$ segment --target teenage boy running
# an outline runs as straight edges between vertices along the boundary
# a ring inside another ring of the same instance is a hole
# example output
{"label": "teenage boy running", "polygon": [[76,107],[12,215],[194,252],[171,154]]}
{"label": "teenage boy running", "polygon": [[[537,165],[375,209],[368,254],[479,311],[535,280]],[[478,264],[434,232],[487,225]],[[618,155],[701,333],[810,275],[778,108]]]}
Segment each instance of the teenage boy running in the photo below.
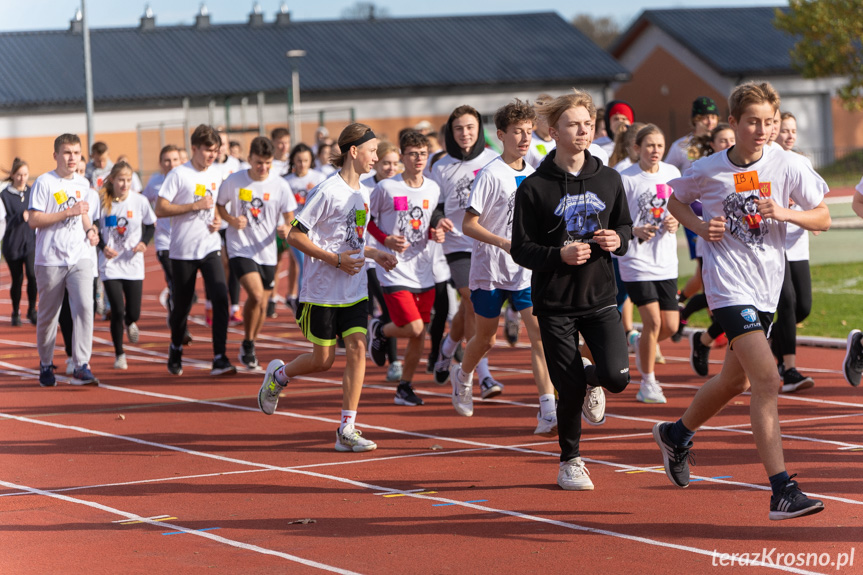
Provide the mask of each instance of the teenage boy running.
{"label": "teenage boy running", "polygon": [[[475,334],[475,315],[470,298],[469,279],[473,240],[462,233],[462,224],[470,192],[476,173],[498,155],[485,147],[485,137],[480,115],[472,106],[464,105],[454,110],[448,120],[445,132],[445,139],[447,155],[437,162],[432,169],[432,177],[441,188],[441,203],[432,222],[433,227],[437,227],[439,220],[444,216],[452,222],[452,230],[444,226],[449,235],[443,245],[443,250],[450,268],[453,283],[461,298],[459,308],[452,320],[450,332],[441,344],[439,355],[434,368],[436,381],[441,385],[447,381],[453,355],[463,339],[468,340]],[[481,389],[501,391],[500,384],[491,377],[486,357],[477,366]]]}
{"label": "teenage boy running", "polygon": [[81,141],[76,134],[63,134],[54,140],[55,170],[39,176],[34,183],[31,192],[28,223],[31,228],[36,229],[35,266],[39,299],[37,318],[37,345],[40,358],[40,385],[44,387],[55,386],[53,358],[59,315],[65,292],[68,291],[74,329],[72,352],[74,384],[93,385],[99,383],[89,369],[93,331],[93,293],[95,262],[90,256],[93,242],[98,240],[98,233],[88,212],[91,208],[87,200],[90,195],[90,185],[77,171],[81,158]]}
{"label": "teenage boy running", "polygon": [[342,452],[359,452],[375,450],[375,443],[363,437],[355,425],[365,371],[366,340],[368,315],[367,275],[363,273],[366,257],[374,258],[378,265],[390,271],[396,264],[396,257],[365,245],[365,236],[368,219],[369,194],[366,187],[360,184],[360,176],[369,172],[376,159],[377,139],[369,126],[357,123],[346,126],[339,138],[340,155],[332,161],[341,170],[311,190],[304,207],[293,221],[287,241],[309,257],[301,289],[298,322],[305,336],[313,345],[312,351],[297,357],[287,365],[277,359],[270,362],[258,395],[258,405],[263,412],[269,415],[274,413],[281,392],[293,377],[329,370],[335,360],[336,338],[340,334],[345,341],[346,364],[343,376],[343,393],[340,425],[336,433],[335,450]]}
{"label": "teenage boy running", "polygon": [[[769,83],[748,83],[738,86],[729,97],[730,124],[736,133],[736,145],[693,164],[683,177],[668,182],[674,191],[668,206],[673,216],[704,239],[702,277],[709,306],[730,341],[721,372],[702,386],[681,419],[673,423],[656,423],[652,433],[662,452],[666,474],[676,486],[686,488],[690,480],[689,461],[693,435],[738,394],[751,390],[750,415],[754,440],[772,488],[769,518],[775,520],[787,519],[822,511],[823,502],[806,497],[785,468],[778,414],[777,399],[781,384],[767,339],[784,277],[786,221],[812,231],[829,229],[831,219],[823,198],[829,188],[816,172],[780,148],[766,146],[780,98]],[[696,216],[689,204],[700,199],[703,209],[703,220]],[[789,210],[789,197],[803,210]]]}
{"label": "teenage boy running", "polygon": [[223,167],[213,164],[220,147],[219,135],[213,127],[201,124],[197,127],[191,137],[192,156],[189,162],[173,169],[165,178],[156,203],[156,215],[160,218],[171,218],[171,240],[169,249],[173,275],[173,308],[170,313],[171,339],[168,363],[168,371],[176,376],[182,374],[182,350],[188,317],[192,306],[197,273],[200,271],[213,308],[212,334],[214,358],[212,365],[211,376],[233,374],[237,371],[225,355],[228,323],[228,298],[224,270],[221,260],[221,239],[219,233],[221,219],[215,210],[215,197],[222,180]]}
{"label": "teenage boy running", "polygon": [[[244,336],[239,355],[240,360],[248,369],[255,369],[259,367],[255,351],[255,341],[264,321],[267,303],[275,285],[276,255],[275,237],[277,233],[283,238],[287,237],[289,223],[297,206],[289,185],[284,179],[271,170],[274,148],[272,142],[264,137],[256,137],[250,144],[248,161],[251,167],[231,175],[220,186],[217,204],[218,213],[229,225],[226,232],[226,245],[231,273],[238,278],[247,295],[243,311],[243,321]],[[230,203],[230,212],[226,207]]]}
{"label": "teenage boy running", "polygon": [[[596,110],[590,95],[579,89],[570,94],[560,96],[539,110],[547,119],[556,147],[532,174],[520,184],[515,199],[511,254],[517,264],[532,270],[531,289],[534,313],[537,317],[549,374],[559,397],[557,416],[561,453],[557,485],[568,490],[592,490],[593,486],[580,455],[581,414],[592,424],[604,423],[605,399],[602,387],[614,393],[621,393],[629,383],[629,361],[626,338],[616,304],[616,291],[611,256],[626,253],[631,237],[632,222],[621,179],[616,171],[603,165],[587,151],[593,134]],[[597,365],[585,365],[578,347],[580,332]]]}
{"label": "teenage boy running", "polygon": [[401,374],[394,401],[398,405],[414,406],[423,405],[423,400],[415,394],[411,382],[423,350],[426,329],[435,299],[432,241],[444,242],[443,229],[430,227],[431,215],[439,203],[440,189],[434,181],[423,176],[423,170],[428,160],[428,138],[412,130],[403,134],[400,143],[401,154],[400,159],[405,168],[403,173],[380,181],[370,194],[370,211],[378,228],[385,234],[382,251],[392,253],[399,263],[390,272],[376,266],[375,271],[380,282],[384,300],[391,321],[385,324],[374,317],[370,323],[370,354],[376,364],[382,366],[386,363],[389,338],[408,338]]}

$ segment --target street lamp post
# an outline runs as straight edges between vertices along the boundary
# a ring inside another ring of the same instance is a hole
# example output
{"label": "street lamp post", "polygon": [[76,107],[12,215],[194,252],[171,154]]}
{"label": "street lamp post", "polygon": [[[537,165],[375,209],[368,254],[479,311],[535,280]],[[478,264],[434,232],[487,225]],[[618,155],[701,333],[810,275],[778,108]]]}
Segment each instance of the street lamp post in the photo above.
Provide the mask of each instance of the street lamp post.
{"label": "street lamp post", "polygon": [[286,52],[286,56],[289,60],[292,69],[291,80],[292,80],[288,103],[290,119],[290,129],[293,142],[302,142],[301,124],[298,118],[300,111],[300,101],[299,72],[298,67],[299,59],[306,56],[306,50],[290,50]]}

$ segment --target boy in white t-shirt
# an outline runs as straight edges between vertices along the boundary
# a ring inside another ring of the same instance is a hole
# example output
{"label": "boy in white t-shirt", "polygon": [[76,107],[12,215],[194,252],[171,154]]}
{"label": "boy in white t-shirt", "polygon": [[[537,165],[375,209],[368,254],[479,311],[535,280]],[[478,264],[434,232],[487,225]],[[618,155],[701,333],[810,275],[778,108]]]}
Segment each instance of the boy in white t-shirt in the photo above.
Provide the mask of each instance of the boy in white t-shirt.
{"label": "boy in white t-shirt", "polygon": [[365,257],[374,258],[377,264],[390,271],[396,264],[396,257],[365,245],[365,235],[368,222],[369,193],[360,183],[360,176],[368,172],[376,160],[377,139],[369,126],[356,123],[346,127],[338,139],[342,155],[333,162],[341,170],[315,188],[294,220],[288,236],[288,243],[304,252],[308,257],[305,270],[306,278],[301,287],[298,323],[307,339],[313,344],[312,352],[300,355],[287,365],[277,359],[270,362],[258,395],[258,406],[267,415],[274,413],[281,393],[293,377],[330,370],[335,359],[336,337],[341,335],[345,343],[346,365],[343,377],[343,393],[340,425],[336,434],[335,450],[342,452],[362,452],[376,449],[377,444],[363,437],[355,425],[365,370],[368,299],[367,277],[364,271]]}
{"label": "boy in white t-shirt", "polygon": [[[847,337],[846,354],[843,363],[843,371],[847,382],[854,387],[859,387],[861,380],[861,375],[863,375],[863,332],[858,329],[852,329]],[[858,217],[863,218],[863,178],[857,186],[852,202],[852,207],[855,213]]]}
{"label": "boy in white t-shirt", "polygon": [[73,376],[81,385],[99,384],[89,368],[93,331],[93,282],[95,262],[87,255],[99,236],[88,213],[89,182],[76,173],[81,157],[81,140],[76,134],[64,134],[54,139],[54,156],[56,169],[37,178],[31,191],[28,222],[31,228],[36,229],[35,266],[39,298],[37,322],[37,343],[40,359],[40,386],[56,386],[53,358],[58,318],[65,291],[68,290],[74,328],[73,345]]}
{"label": "boy in white t-shirt", "polygon": [[232,274],[237,278],[248,295],[243,310],[244,326],[244,337],[239,356],[240,361],[251,370],[259,367],[255,351],[255,340],[262,326],[266,313],[266,306],[275,284],[276,254],[275,238],[277,233],[282,237],[287,237],[289,223],[292,219],[297,204],[286,181],[270,169],[275,146],[266,137],[257,137],[250,144],[249,163],[251,167],[231,175],[221,185],[217,202],[217,208],[220,215],[229,225],[226,232],[226,245]]}
{"label": "boy in white t-shirt", "polygon": [[197,274],[200,270],[212,307],[212,334],[214,358],[210,375],[228,375],[237,373],[225,354],[226,350],[229,308],[226,280],[221,258],[221,239],[218,232],[223,222],[215,210],[215,197],[222,180],[223,168],[213,163],[219,151],[220,141],[215,128],[202,124],[197,127],[191,137],[192,156],[189,162],[173,169],[165,178],[156,203],[156,215],[161,218],[172,218],[170,252],[174,288],[173,293],[173,308],[170,315],[171,339],[168,363],[168,371],[176,376],[182,374],[182,351],[188,316],[191,310]]}
{"label": "boy in white t-shirt", "polygon": [[[735,397],[748,389],[751,393],[750,415],[754,440],[772,487],[769,518],[776,521],[821,512],[823,502],[806,497],[785,468],[777,404],[780,381],[767,339],[783,282],[786,221],[810,230],[827,230],[832,220],[823,199],[828,187],[818,174],[777,146],[766,146],[779,102],[778,94],[769,83],[746,83],[735,88],[729,99],[729,123],[736,133],[736,146],[694,163],[684,176],[668,183],[674,190],[668,208],[677,219],[704,239],[702,279],[710,308],[730,340],[721,373],[703,384],[681,419],[673,423],[656,423],[652,433],[662,452],[666,474],[674,484],[681,488],[689,486],[689,460],[693,434]],[[696,199],[702,202],[703,221],[689,207]],[[789,209],[789,198],[801,207],[801,211]]]}
{"label": "boy in white t-shirt", "polygon": [[398,265],[389,271],[379,267],[375,268],[390,321],[385,324],[375,317],[370,321],[370,354],[377,365],[383,366],[387,359],[389,338],[407,338],[408,342],[394,401],[397,405],[415,406],[423,405],[423,400],[415,394],[411,382],[423,350],[426,326],[430,321],[435,298],[435,282],[433,266],[433,242],[444,242],[444,231],[430,226],[431,216],[438,204],[440,193],[437,183],[422,174],[428,158],[428,138],[414,131],[407,131],[400,139],[401,159],[405,169],[403,173],[379,181],[370,195],[370,212],[375,221],[375,226],[384,234],[382,250],[397,257]]}
{"label": "boy in white t-shirt", "polygon": [[[503,143],[503,153],[479,172],[472,188],[463,224],[465,234],[477,240],[473,253],[469,287],[476,316],[476,333],[467,344],[461,365],[453,365],[450,378],[453,386],[452,401],[457,413],[470,417],[473,412],[472,387],[473,372],[478,362],[493,348],[503,303],[509,299],[512,310],[519,313],[525,324],[531,344],[531,366],[539,394],[536,434],[552,437],[557,434],[556,402],[546,363],[537,319],[533,314],[530,283],[531,272],[515,263],[510,255],[514,203],[518,185],[535,170],[523,159],[531,144],[532,126],[537,115],[531,106],[518,100],[497,109],[494,117],[497,138]],[[483,390],[483,398],[489,397],[487,390]]]}

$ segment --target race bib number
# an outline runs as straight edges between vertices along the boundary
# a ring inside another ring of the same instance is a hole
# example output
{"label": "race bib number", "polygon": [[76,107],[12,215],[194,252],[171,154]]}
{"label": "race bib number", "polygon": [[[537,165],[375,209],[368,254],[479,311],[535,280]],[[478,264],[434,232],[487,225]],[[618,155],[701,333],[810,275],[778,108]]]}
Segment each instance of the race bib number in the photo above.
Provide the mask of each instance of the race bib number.
{"label": "race bib number", "polygon": [[748,171],[742,173],[734,174],[735,192],[740,193],[759,190],[759,183],[757,171]]}
{"label": "race bib number", "polygon": [[242,188],[239,191],[239,198],[241,201],[250,202],[252,201],[253,197],[252,191],[250,189]]}
{"label": "race bib number", "polygon": [[195,189],[195,196],[202,197],[206,196],[207,191],[207,187],[203,184],[196,184]]}
{"label": "race bib number", "polygon": [[405,196],[397,196],[393,198],[394,208],[395,211],[408,211],[409,209],[408,198]]}
{"label": "race bib number", "polygon": [[64,190],[61,190],[53,194],[56,202],[58,205],[62,205],[68,200],[68,196]]}

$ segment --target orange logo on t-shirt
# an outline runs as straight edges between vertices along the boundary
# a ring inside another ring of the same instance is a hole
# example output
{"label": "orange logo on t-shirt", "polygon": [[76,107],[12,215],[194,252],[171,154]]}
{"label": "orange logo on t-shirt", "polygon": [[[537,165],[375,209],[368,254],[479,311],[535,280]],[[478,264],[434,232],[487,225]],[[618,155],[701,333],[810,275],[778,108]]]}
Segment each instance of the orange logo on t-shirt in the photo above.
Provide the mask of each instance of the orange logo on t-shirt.
{"label": "orange logo on t-shirt", "polygon": [[127,219],[129,219],[133,218],[133,212],[132,210],[128,210],[127,213]]}
{"label": "orange logo on t-shirt", "polygon": [[270,194],[268,193],[264,193],[263,198],[264,201],[269,201],[270,198]]}
{"label": "orange logo on t-shirt", "polygon": [[80,199],[81,198],[81,194],[80,190],[76,190],[75,195],[76,193],[76,199]]}
{"label": "orange logo on t-shirt", "polygon": [[423,209],[428,209],[429,207],[429,201],[428,199],[424,199],[423,202]]}

